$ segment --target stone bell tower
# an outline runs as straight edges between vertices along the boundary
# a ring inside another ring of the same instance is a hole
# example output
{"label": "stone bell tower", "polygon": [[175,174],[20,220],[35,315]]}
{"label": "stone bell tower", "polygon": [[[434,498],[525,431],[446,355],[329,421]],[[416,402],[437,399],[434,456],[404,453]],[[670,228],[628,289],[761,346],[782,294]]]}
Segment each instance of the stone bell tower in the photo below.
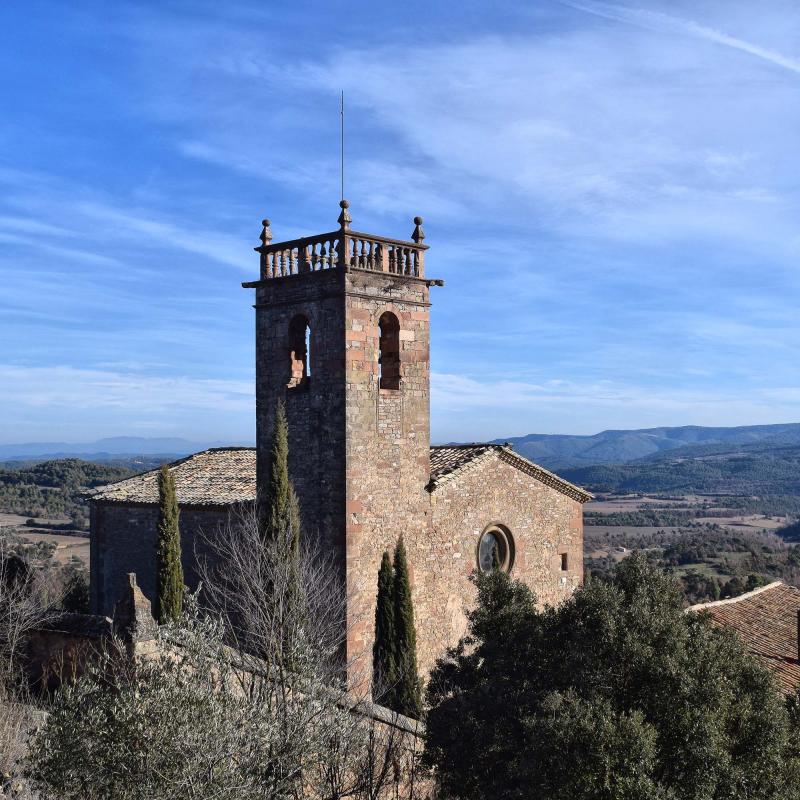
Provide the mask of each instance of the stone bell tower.
{"label": "stone bell tower", "polygon": [[259,280],[242,284],[256,290],[256,391],[259,488],[264,483],[275,404],[284,401],[289,426],[290,474],[299,498],[305,535],[317,537],[325,551],[333,555],[347,583],[347,659],[358,661],[360,671],[369,669],[377,573],[383,550],[392,550],[400,534],[414,551],[429,533],[431,509],[427,486],[430,476],[429,288],[444,282],[425,278],[422,219],[416,216],[411,242],[352,231],[348,201],[340,201],[339,230],[274,244],[268,219],[261,235]]}

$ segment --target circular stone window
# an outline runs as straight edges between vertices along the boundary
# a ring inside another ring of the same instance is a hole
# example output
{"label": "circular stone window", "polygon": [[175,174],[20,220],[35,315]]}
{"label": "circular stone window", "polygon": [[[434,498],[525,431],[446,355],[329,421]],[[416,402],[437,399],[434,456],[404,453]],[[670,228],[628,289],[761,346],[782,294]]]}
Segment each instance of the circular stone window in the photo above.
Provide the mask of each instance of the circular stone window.
{"label": "circular stone window", "polygon": [[491,526],[481,536],[478,546],[478,566],[481,572],[489,572],[496,568],[509,572],[513,563],[513,543],[510,533],[505,529],[499,526]]}

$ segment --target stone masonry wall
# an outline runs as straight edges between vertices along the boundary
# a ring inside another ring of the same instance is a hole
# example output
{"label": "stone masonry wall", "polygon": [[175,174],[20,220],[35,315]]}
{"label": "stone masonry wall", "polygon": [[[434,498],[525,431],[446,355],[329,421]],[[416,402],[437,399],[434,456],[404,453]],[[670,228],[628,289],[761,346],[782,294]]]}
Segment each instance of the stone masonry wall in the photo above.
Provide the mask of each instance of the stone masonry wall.
{"label": "stone masonry wall", "polygon": [[[429,479],[429,332],[428,289],[425,281],[383,273],[336,269],[262,280],[256,289],[257,443],[260,475],[267,466],[275,403],[284,401],[289,426],[290,474],[300,502],[304,535],[316,537],[342,568],[348,590],[347,659],[360,659],[353,677],[369,675],[377,568],[384,549],[392,550],[399,536],[404,534],[410,553],[426,535],[430,524],[430,499],[425,487]],[[400,389],[379,389],[379,317],[388,310],[399,319]],[[298,314],[308,320],[310,331],[309,378],[295,387],[289,333]]]}
{"label": "stone masonry wall", "polygon": [[[361,686],[370,675],[377,574],[383,550],[391,552],[402,534],[408,552],[416,614],[420,672],[425,677],[437,657],[465,631],[465,610],[474,602],[474,588],[467,578],[475,567],[478,538],[489,523],[503,523],[511,532],[517,549],[512,573],[530,584],[542,602],[556,603],[580,584],[582,572],[582,505],[500,460],[469,470],[430,493],[429,390],[430,301],[427,282],[412,277],[355,269],[331,269],[262,280],[256,287],[257,433],[260,485],[267,465],[275,404],[284,401],[289,425],[290,475],[300,500],[305,536],[315,536],[342,568],[348,595],[347,626],[347,658],[353,665],[352,676]],[[399,321],[400,389],[379,388],[379,318],[388,311]],[[292,324],[299,314],[309,321],[310,333],[309,376],[299,381],[297,362],[292,360]],[[568,569],[562,572],[560,553],[568,553]]]}
{"label": "stone masonry wall", "polygon": [[[348,620],[348,658],[357,661],[353,677],[370,676],[377,574],[383,550],[392,552],[399,537],[403,535],[411,565],[425,557],[430,533],[430,497],[425,488],[430,478],[429,423],[429,289],[424,281],[372,273],[352,272],[348,274],[346,308],[346,410],[347,416],[346,483],[347,489],[346,530],[347,586],[349,599]],[[400,389],[379,389],[379,318],[389,311],[399,320]]]}
{"label": "stone masonry wall", "polygon": [[[481,533],[493,524],[501,524],[510,531],[514,545],[513,577],[522,580],[532,588],[541,604],[554,605],[570,595],[583,581],[583,521],[581,504],[529,476],[498,458],[492,458],[463,472],[438,487],[432,494],[433,530],[424,553],[419,551],[412,563],[413,595],[417,620],[418,652],[421,676],[425,677],[437,658],[466,631],[466,610],[474,605],[475,590],[468,577],[477,567],[477,548]],[[567,553],[568,570],[561,571],[561,553]]]}
{"label": "stone masonry wall", "polygon": [[[344,388],[344,274],[342,270],[327,270],[262,281],[256,291],[256,403],[259,486],[263,485],[264,470],[268,464],[270,442],[276,402],[284,401],[289,428],[289,462],[290,474],[301,505],[303,525],[306,535],[317,537],[326,551],[338,555],[343,569],[344,533],[345,393]],[[291,387],[290,324],[299,314],[308,320],[310,330],[309,377],[300,385]]]}
{"label": "stone masonry wall", "polygon": [[[158,507],[153,505],[117,504],[96,502],[91,504],[91,613],[111,616],[121,587],[127,573],[137,573],[143,593],[151,599],[155,596]],[[210,535],[228,520],[229,511],[225,508],[180,506],[180,521],[182,560],[186,585],[195,590],[198,582],[195,553],[203,548],[201,532]]]}

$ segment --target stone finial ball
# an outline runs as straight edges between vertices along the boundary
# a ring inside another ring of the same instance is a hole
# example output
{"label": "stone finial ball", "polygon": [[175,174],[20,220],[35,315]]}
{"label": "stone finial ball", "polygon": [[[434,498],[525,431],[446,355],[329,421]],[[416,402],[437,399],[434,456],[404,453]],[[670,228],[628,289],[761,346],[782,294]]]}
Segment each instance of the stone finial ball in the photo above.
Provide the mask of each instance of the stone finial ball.
{"label": "stone finial ball", "polygon": [[270,225],[271,224],[269,219],[263,219],[262,221],[262,225],[265,227],[269,227]]}
{"label": "stone finial ball", "polygon": [[346,209],[349,208],[350,203],[346,199],[342,199],[339,204],[342,209]]}
{"label": "stone finial ball", "polygon": [[420,216],[415,216],[413,220],[414,224],[417,225],[421,225],[423,222],[423,218]]}

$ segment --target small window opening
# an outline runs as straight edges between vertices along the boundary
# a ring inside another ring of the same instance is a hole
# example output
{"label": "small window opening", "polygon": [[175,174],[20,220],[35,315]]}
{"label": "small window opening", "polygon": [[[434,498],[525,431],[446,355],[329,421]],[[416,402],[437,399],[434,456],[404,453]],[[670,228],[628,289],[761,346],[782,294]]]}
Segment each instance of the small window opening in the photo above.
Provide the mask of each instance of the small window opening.
{"label": "small window opening", "polygon": [[507,530],[499,527],[492,527],[482,534],[478,544],[478,566],[481,572],[490,572],[496,570],[510,571],[513,561],[513,543]]}
{"label": "small window opening", "polygon": [[561,562],[561,567],[560,567],[562,571],[568,571],[568,554],[563,552],[560,556]]}
{"label": "small window opening", "polygon": [[307,318],[303,315],[297,315],[291,321],[289,327],[289,378],[287,386],[291,388],[307,385],[311,373],[310,360],[311,331]]}
{"label": "small window opening", "polygon": [[379,387],[383,389],[389,389],[396,390],[400,388],[400,355],[399,324],[398,318],[392,312],[386,312],[379,318],[379,350],[378,365]]}

